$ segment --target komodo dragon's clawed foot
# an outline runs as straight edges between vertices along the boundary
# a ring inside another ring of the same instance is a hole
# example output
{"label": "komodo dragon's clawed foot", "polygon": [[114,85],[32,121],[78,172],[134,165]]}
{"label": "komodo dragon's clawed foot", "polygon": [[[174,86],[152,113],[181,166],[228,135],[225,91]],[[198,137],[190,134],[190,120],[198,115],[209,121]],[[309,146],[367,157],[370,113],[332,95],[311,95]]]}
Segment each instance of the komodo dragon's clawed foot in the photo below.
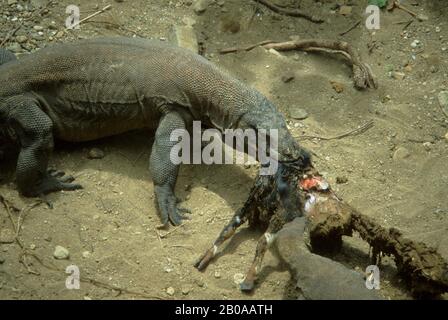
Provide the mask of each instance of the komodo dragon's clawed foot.
{"label": "komodo dragon's clawed foot", "polygon": [[44,195],[53,192],[65,190],[63,191],[72,191],[84,188],[80,184],[72,183],[75,179],[75,178],[69,175],[66,176],[64,172],[52,169],[49,169],[46,175],[38,185],[33,190],[30,195],[37,196]]}
{"label": "komodo dragon's clawed foot", "polygon": [[183,220],[189,220],[190,218],[183,214],[187,213],[189,214],[192,212],[186,208],[178,207],[179,200],[177,198],[172,192],[168,192],[164,189],[156,187],[156,193],[159,210],[161,218],[161,225],[157,228],[166,228],[170,221],[172,225],[177,226],[181,224]]}

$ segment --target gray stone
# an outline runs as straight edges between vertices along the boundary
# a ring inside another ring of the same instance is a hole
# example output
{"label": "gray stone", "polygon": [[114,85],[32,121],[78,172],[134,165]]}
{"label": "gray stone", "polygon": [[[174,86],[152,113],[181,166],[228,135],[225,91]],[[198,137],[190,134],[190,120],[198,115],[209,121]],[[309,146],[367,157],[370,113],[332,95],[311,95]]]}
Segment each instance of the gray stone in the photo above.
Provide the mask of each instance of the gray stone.
{"label": "gray stone", "polygon": [[21,35],[20,35],[16,37],[16,41],[19,43],[24,43],[28,40],[27,36]]}
{"label": "gray stone", "polygon": [[365,281],[362,275],[352,270],[337,262],[322,256],[311,253],[305,243],[304,234],[306,221],[306,217],[301,217],[285,225],[283,229],[279,231],[273,245],[273,250],[283,262],[287,264],[289,269],[306,299],[315,300],[379,300],[382,298],[376,290],[368,290],[365,285]]}
{"label": "gray stone", "polygon": [[196,0],[193,6],[193,9],[196,14],[201,14],[206,11],[207,7],[209,3],[209,0]]}
{"label": "gray stone", "polygon": [[65,248],[61,246],[57,245],[55,248],[53,255],[55,259],[61,260],[66,259],[68,259],[70,254],[69,253],[68,249]]}
{"label": "gray stone", "polygon": [[289,111],[290,115],[290,117],[299,120],[307,119],[308,115],[307,111],[301,108],[296,107],[292,107]]}
{"label": "gray stone", "polygon": [[410,152],[404,147],[400,147],[396,149],[393,155],[393,160],[398,161],[408,158],[410,156]]}

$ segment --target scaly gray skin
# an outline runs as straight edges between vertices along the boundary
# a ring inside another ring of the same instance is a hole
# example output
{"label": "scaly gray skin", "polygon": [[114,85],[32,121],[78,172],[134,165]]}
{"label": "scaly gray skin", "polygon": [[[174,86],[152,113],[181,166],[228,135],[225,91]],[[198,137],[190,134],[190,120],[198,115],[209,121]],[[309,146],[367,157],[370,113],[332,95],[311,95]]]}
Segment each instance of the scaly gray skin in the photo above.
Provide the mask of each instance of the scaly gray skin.
{"label": "scaly gray skin", "polygon": [[204,125],[222,130],[227,129],[279,129],[279,161],[288,161],[308,157],[290,134],[282,114],[260,93],[224,72],[202,57],[184,49],[168,45],[162,42],[127,38],[99,38],[67,44],[57,44],[23,57],[18,62],[6,51],[0,51],[0,59],[7,62],[0,66],[0,126],[17,136],[21,147],[17,165],[17,186],[24,196],[36,196],[60,190],[74,190],[82,187],[61,172],[47,169],[49,155],[53,148],[53,138],[68,141],[87,141],[142,128],[155,128],[156,132],[150,160],[150,167],[155,187],[155,193],[163,224],[172,223],[178,226],[184,217],[178,207],[174,191],[178,169],[170,160],[170,149],[176,143],[169,140],[171,132],[176,129],[188,128],[194,120],[202,121]]}

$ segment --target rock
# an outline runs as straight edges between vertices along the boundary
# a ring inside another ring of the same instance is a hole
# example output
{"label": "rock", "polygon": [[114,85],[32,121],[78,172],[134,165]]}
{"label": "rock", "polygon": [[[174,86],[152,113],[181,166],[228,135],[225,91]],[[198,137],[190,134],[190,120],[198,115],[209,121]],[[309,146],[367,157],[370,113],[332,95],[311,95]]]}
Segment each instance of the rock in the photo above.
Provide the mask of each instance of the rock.
{"label": "rock", "polygon": [[8,0],[7,3],[8,5],[12,5],[17,4],[17,0]]}
{"label": "rock", "polygon": [[25,43],[28,39],[26,36],[22,35],[16,37],[16,41],[19,43]]}
{"label": "rock", "polygon": [[415,40],[411,43],[411,47],[414,48],[416,48],[420,46],[421,42],[419,40]]}
{"label": "rock", "polygon": [[65,35],[64,31],[58,31],[55,36],[57,38],[61,38]]}
{"label": "rock", "polygon": [[340,177],[339,175],[337,178],[336,176],[336,183],[339,184],[344,184],[348,182],[348,178],[344,176]]}
{"label": "rock", "polygon": [[177,46],[193,51],[194,53],[198,53],[199,49],[197,37],[193,27],[189,25],[185,26],[174,26],[173,35],[174,33],[174,41]]}
{"label": "rock", "polygon": [[91,252],[87,251],[86,251],[82,252],[83,259],[84,258],[89,258],[91,256]]}
{"label": "rock", "polygon": [[346,16],[351,14],[352,12],[352,7],[350,6],[343,5],[341,6],[340,6],[339,10],[339,14]]}
{"label": "rock", "polygon": [[334,90],[338,93],[342,93],[344,90],[344,85],[341,83],[334,81],[330,81],[331,84]]}
{"label": "rock", "polygon": [[15,240],[15,235],[14,231],[10,229],[5,228],[0,230],[0,243],[13,243]]}
{"label": "rock", "polygon": [[36,26],[33,26],[33,29],[37,31],[43,31],[44,29],[44,27],[38,25],[34,25]]}
{"label": "rock", "polygon": [[105,154],[104,153],[101,149],[97,148],[93,148],[89,150],[88,154],[88,158],[91,159],[100,159],[104,158]]}
{"label": "rock", "polygon": [[55,248],[53,255],[55,259],[61,260],[70,258],[69,257],[69,251],[65,248],[61,246],[57,245]]}
{"label": "rock", "polygon": [[393,155],[393,160],[398,161],[408,158],[410,156],[410,152],[404,147],[400,147],[398,148],[397,148]]}
{"label": "rock", "polygon": [[204,280],[202,279],[197,279],[196,281],[195,279],[195,283],[198,287],[202,288],[206,287],[206,284]]}
{"label": "rock", "polygon": [[242,273],[236,273],[233,278],[234,279],[234,283],[237,285],[239,285],[244,281],[245,277]]}
{"label": "rock", "polygon": [[432,147],[432,143],[430,142],[425,142],[423,143],[423,147],[424,147],[426,151],[430,151]]}
{"label": "rock", "polygon": [[166,293],[171,296],[173,296],[175,293],[175,289],[173,287],[169,287],[166,289]]}
{"label": "rock", "polygon": [[285,83],[287,83],[291,81],[295,78],[295,74],[292,72],[288,72],[286,73],[281,76],[281,80]]}
{"label": "rock", "polygon": [[444,137],[445,137],[445,139],[448,143],[448,132],[447,132]]}
{"label": "rock", "polygon": [[201,14],[206,11],[208,4],[209,0],[196,0],[194,4],[193,5],[193,9],[196,14]]}
{"label": "rock", "polygon": [[403,80],[405,77],[405,73],[399,72],[394,71],[394,72],[391,73],[392,78],[396,79],[397,80]]}
{"label": "rock", "polygon": [[190,293],[191,289],[191,287],[186,285],[184,287],[183,285],[181,290],[183,295],[188,295]]}
{"label": "rock", "polygon": [[219,271],[215,271],[214,273],[214,277],[217,278],[221,278],[221,275]]}
{"label": "rock", "polygon": [[293,108],[289,110],[290,116],[291,117],[298,120],[302,120],[307,118],[308,116],[308,115],[307,111],[301,108]]}
{"label": "rock", "polygon": [[446,116],[448,117],[448,91],[442,91],[438,94],[438,98],[439,104]]}

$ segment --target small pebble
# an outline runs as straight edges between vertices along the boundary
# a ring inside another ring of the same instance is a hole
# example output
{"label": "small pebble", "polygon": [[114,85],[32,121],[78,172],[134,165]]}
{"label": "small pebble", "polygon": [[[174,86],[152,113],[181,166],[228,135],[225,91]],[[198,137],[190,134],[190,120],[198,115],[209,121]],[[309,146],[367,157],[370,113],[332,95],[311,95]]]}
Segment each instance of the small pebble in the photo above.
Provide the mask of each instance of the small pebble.
{"label": "small pebble", "polygon": [[221,278],[221,275],[219,271],[215,271],[214,276],[216,278]]}
{"label": "small pebble", "polygon": [[104,158],[105,154],[104,153],[101,149],[97,148],[93,148],[89,150],[88,154],[88,158],[91,159],[100,159]]}
{"label": "small pebble", "polygon": [[182,286],[182,289],[181,290],[183,295],[188,295],[190,293],[191,289],[189,286]]}
{"label": "small pebble", "polygon": [[169,287],[166,289],[166,293],[171,296],[173,296],[175,293],[175,289],[173,287]]}
{"label": "small pebble", "polygon": [[69,251],[65,248],[61,246],[57,245],[55,248],[53,255],[55,259],[61,260],[64,259],[68,259],[69,257]]}
{"label": "small pebble", "polygon": [[29,39],[25,36],[21,35],[16,37],[16,41],[19,43],[24,43]]}
{"label": "small pebble", "polygon": [[294,73],[290,72],[283,74],[281,78],[281,80],[285,83],[287,83],[293,80],[295,77]]}
{"label": "small pebble", "polygon": [[397,161],[405,159],[409,157],[410,156],[410,152],[404,147],[401,147],[397,148],[393,155],[393,160]]}
{"label": "small pebble", "polygon": [[308,116],[308,115],[307,111],[301,108],[292,108],[294,109],[290,109],[290,116],[295,119],[299,120],[303,120],[307,118]]}
{"label": "small pebble", "polygon": [[234,283],[237,285],[241,284],[244,281],[245,277],[242,273],[236,273],[233,278],[234,279]]}

